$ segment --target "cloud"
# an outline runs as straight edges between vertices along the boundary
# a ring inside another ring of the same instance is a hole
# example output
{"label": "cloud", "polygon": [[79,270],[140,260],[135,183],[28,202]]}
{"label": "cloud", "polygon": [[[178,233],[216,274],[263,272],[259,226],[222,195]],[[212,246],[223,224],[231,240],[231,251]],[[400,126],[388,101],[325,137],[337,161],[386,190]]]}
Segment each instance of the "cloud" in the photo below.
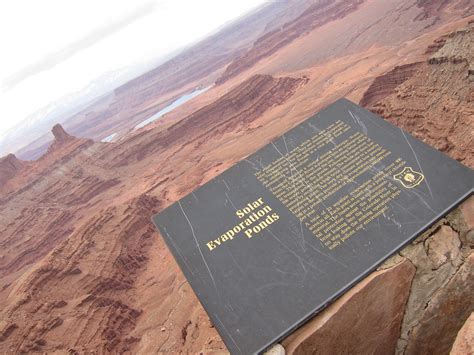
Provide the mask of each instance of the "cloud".
{"label": "cloud", "polygon": [[50,69],[71,57],[77,53],[93,45],[111,35],[119,31],[134,22],[150,14],[154,11],[156,5],[151,1],[140,6],[125,16],[98,28],[76,41],[56,51],[51,53],[28,65],[4,79],[1,86],[5,89],[10,89],[29,77]]}

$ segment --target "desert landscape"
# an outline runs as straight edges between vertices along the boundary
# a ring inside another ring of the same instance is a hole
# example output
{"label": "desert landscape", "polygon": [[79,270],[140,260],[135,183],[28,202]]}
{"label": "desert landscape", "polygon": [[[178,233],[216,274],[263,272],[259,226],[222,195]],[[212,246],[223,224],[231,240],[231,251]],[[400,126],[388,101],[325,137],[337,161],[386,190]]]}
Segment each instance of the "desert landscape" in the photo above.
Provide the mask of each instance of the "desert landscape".
{"label": "desert landscape", "polygon": [[[18,154],[0,158],[0,353],[225,353],[227,349],[149,218],[338,98],[345,97],[376,113],[470,168],[474,168],[474,4],[469,0],[409,0],[393,1],[371,0],[300,0],[292,2],[275,2],[234,23],[162,65],[120,87],[77,114],[52,127],[52,135],[34,141]],[[426,233],[423,241],[440,234],[449,235],[456,253],[436,267],[449,264],[430,291],[418,299],[408,299],[408,307],[417,311],[399,314],[390,339],[400,354],[448,353],[465,322],[474,310],[473,285],[474,201],[472,197],[452,216]],[[420,287],[418,261],[426,257],[423,248],[401,253],[390,274],[381,273],[374,276],[396,284],[397,276],[415,279],[410,287]],[[142,128],[135,129],[140,122],[196,88],[209,88]],[[445,303],[444,288],[464,302]],[[443,309],[444,318],[436,319],[436,304]],[[303,354],[305,348],[294,346],[292,351]],[[115,133],[110,143],[100,141]],[[437,303],[427,302],[437,296]],[[456,316],[456,322],[445,321]]]}

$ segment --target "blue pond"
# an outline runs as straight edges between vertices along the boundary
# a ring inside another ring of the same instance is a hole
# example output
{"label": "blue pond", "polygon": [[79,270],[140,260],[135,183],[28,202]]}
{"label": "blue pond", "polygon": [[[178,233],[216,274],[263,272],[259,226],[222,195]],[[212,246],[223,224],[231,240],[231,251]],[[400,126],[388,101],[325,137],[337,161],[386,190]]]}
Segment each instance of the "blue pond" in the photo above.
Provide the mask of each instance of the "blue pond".
{"label": "blue pond", "polygon": [[195,97],[208,90],[211,86],[201,89],[194,90],[194,91],[183,95],[169,105],[165,107],[148,118],[135,126],[135,130],[141,128],[158,119],[167,113]]}

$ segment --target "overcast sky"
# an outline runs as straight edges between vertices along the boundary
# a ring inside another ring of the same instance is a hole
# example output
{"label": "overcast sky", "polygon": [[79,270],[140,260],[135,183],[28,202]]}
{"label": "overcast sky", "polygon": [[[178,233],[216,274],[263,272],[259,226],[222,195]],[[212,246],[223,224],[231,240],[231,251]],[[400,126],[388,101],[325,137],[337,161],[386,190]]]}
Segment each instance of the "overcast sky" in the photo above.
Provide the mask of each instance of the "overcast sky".
{"label": "overcast sky", "polygon": [[142,65],[163,56],[199,39],[231,20],[262,4],[265,0],[133,0],[84,0],[78,1],[50,0],[1,0],[0,8],[0,135],[32,113],[69,93],[79,91],[94,79],[107,72],[127,67]]}

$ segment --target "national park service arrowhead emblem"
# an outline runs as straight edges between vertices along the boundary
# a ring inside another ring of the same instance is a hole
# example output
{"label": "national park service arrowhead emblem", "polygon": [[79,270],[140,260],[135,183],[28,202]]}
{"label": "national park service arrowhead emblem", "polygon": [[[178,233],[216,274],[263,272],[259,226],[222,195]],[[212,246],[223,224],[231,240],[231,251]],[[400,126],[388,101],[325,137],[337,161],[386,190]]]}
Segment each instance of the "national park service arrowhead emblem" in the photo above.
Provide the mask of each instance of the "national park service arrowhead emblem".
{"label": "national park service arrowhead emblem", "polygon": [[402,171],[394,175],[394,179],[399,181],[405,188],[412,188],[420,184],[424,179],[424,175],[420,173],[415,171],[410,167],[405,167]]}

